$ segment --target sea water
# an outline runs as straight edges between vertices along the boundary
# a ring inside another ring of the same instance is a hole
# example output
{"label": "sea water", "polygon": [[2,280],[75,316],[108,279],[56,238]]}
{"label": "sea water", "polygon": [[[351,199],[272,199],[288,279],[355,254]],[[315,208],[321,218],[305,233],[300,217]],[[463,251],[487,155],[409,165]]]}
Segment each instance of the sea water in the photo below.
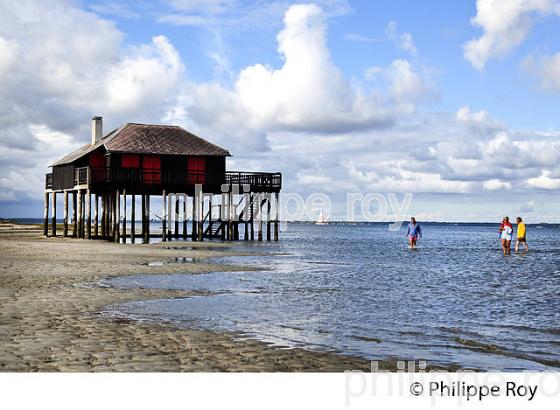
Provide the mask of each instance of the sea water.
{"label": "sea water", "polygon": [[200,275],[183,274],[180,270],[172,275],[134,276],[107,280],[112,286],[129,287],[136,286],[185,290],[207,290],[211,295],[133,302],[109,307],[111,314],[125,315],[133,319],[170,322],[183,327],[229,332],[280,346],[330,351],[372,359],[428,360],[428,364],[487,370],[539,370],[560,367],[560,227],[556,225],[528,226],[527,236],[530,252],[502,256],[496,224],[422,224],[424,235],[417,250],[408,250],[403,227],[399,232],[391,232],[386,224],[329,225],[289,224],[278,243],[236,242],[233,249],[249,252],[255,256],[221,257],[218,251],[215,261],[263,268],[259,271],[217,272]]}

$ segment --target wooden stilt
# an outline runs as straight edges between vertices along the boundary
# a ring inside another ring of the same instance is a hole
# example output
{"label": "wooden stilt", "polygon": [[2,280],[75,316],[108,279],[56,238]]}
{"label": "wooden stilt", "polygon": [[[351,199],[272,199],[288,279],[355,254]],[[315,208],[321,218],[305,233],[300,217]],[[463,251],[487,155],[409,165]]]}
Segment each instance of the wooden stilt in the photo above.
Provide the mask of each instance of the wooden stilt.
{"label": "wooden stilt", "polygon": [[166,191],[164,190],[163,189],[162,198],[162,242],[166,242],[167,240],[167,226],[166,228],[167,220],[167,212],[168,212],[166,203],[167,199]]}
{"label": "wooden stilt", "polygon": [[135,209],[136,203],[135,194],[131,195],[131,243],[135,243],[135,237],[136,233],[135,224],[136,220],[135,219]]}
{"label": "wooden stilt", "polygon": [[114,209],[113,202],[113,197],[111,193],[107,193],[106,197],[107,211],[107,224],[106,231],[107,239],[110,241],[114,240],[113,239],[113,218],[114,220],[113,213]]}
{"label": "wooden stilt", "polygon": [[230,241],[234,239],[233,232],[233,195],[230,188],[230,190],[227,196],[227,208],[228,222],[227,227],[228,231],[227,236],[227,240]]}
{"label": "wooden stilt", "polygon": [[193,205],[192,214],[192,230],[191,239],[196,242],[197,236],[197,211],[196,209],[197,205],[196,200],[197,194],[195,189],[195,192],[193,196],[193,202],[192,200]]}
{"label": "wooden stilt", "polygon": [[167,209],[166,213],[167,217],[167,237],[171,239],[172,233],[172,226],[173,216],[172,212],[173,196],[172,194],[168,194],[167,199]]}
{"label": "wooden stilt", "polygon": [[213,211],[213,195],[212,193],[209,197],[209,209],[208,228],[209,236],[211,237],[213,234],[213,221],[212,217]]}
{"label": "wooden stilt", "polygon": [[77,238],[81,238],[82,232],[82,204],[83,206],[82,198],[82,194],[81,190],[78,190],[77,193]]}
{"label": "wooden stilt", "polygon": [[267,201],[266,230],[266,239],[267,241],[271,241],[271,194],[267,194]]}
{"label": "wooden stilt", "polygon": [[146,243],[149,243],[150,235],[150,195],[146,195]]}
{"label": "wooden stilt", "polygon": [[91,239],[91,193],[90,189],[87,189],[86,196],[86,206],[85,210],[86,216],[86,230],[85,235],[86,239]]}
{"label": "wooden stilt", "polygon": [[198,234],[198,239],[199,241],[203,241],[203,237],[204,213],[204,196],[201,191],[199,194],[199,213]]}
{"label": "wooden stilt", "polygon": [[68,235],[68,191],[64,191],[63,196],[63,237],[67,237]]}
{"label": "wooden stilt", "polygon": [[106,209],[105,194],[101,194],[101,219],[100,224],[101,238],[105,238],[106,218]]}
{"label": "wooden stilt", "polygon": [[94,205],[95,203],[94,210],[94,238],[98,239],[99,233],[99,195],[95,193],[94,198]]}
{"label": "wooden stilt", "polygon": [[278,241],[279,239],[279,211],[280,207],[279,196],[279,192],[275,192],[275,207],[274,228],[274,241]]}
{"label": "wooden stilt", "polygon": [[143,243],[148,243],[148,239],[146,233],[146,195],[142,194],[141,197],[141,211],[142,229],[142,233]]}
{"label": "wooden stilt", "polygon": [[222,193],[221,198],[220,212],[221,232],[221,238],[222,240],[226,240],[227,232],[227,228],[226,230],[227,225],[224,225],[224,222],[227,223],[227,195],[226,193]]}
{"label": "wooden stilt", "polygon": [[120,240],[120,193],[118,189],[115,193],[114,206],[114,225],[113,229],[114,241],[118,243]]}
{"label": "wooden stilt", "polygon": [[186,240],[188,235],[187,224],[188,215],[187,214],[187,203],[188,197],[185,193],[183,196],[183,226],[182,235],[184,240]]}
{"label": "wooden stilt", "polygon": [[243,213],[244,219],[244,240],[247,241],[249,240],[249,226],[248,222],[249,218],[248,212],[249,214],[250,198],[250,194],[246,192],[245,194],[244,192],[245,200],[245,205]]}
{"label": "wooden stilt", "polygon": [[251,205],[250,212],[250,237],[251,241],[255,241],[254,222],[254,215],[255,205],[254,201],[255,197],[255,194],[251,193],[253,194],[250,194],[251,199],[250,200]]}
{"label": "wooden stilt", "polygon": [[77,191],[73,191],[72,194],[72,225],[73,223],[72,231],[72,235],[73,237],[77,237],[78,233],[77,231],[78,227],[77,216],[77,195],[78,195]]}
{"label": "wooden stilt", "polygon": [[52,216],[51,222],[52,226],[51,227],[52,236],[56,236],[57,231],[56,228],[56,192],[52,192],[52,198],[51,196],[52,201],[51,208],[52,206],[51,213],[51,218]]}
{"label": "wooden stilt", "polygon": [[82,235],[81,233],[82,238],[85,238],[86,226],[86,208],[85,204],[86,198],[86,190],[82,190],[82,197],[83,195],[82,202],[82,218],[81,216],[82,224]]}
{"label": "wooden stilt", "polygon": [[116,219],[117,213],[117,198],[115,194],[109,194],[111,199],[109,206],[110,206],[111,212],[111,220],[109,225],[111,242],[115,242],[115,238],[117,235],[116,229],[117,223]]}
{"label": "wooden stilt", "polygon": [[258,195],[257,193],[258,205],[258,209],[257,213],[258,219],[258,241],[262,241],[263,239],[263,226],[262,221],[263,217],[262,210],[262,206],[263,206],[261,197],[260,192]]}
{"label": "wooden stilt", "polygon": [[174,215],[174,237],[177,239],[179,236],[179,214],[180,210],[179,205],[179,198],[176,194],[174,200],[175,207],[174,205],[175,212]]}
{"label": "wooden stilt", "polygon": [[122,231],[122,242],[126,244],[127,232],[127,201],[126,190],[123,190],[122,201],[123,199],[123,210]]}
{"label": "wooden stilt", "polygon": [[43,232],[44,236],[48,237],[49,223],[49,193],[45,191],[44,210],[44,223]]}

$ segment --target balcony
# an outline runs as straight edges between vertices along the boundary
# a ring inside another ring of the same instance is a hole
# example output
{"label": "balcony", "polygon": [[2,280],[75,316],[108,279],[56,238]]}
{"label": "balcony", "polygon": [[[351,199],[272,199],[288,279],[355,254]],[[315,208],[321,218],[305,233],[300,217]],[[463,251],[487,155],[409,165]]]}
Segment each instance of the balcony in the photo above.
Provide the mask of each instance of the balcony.
{"label": "balcony", "polygon": [[185,172],[129,168],[101,168],[84,167],[74,169],[74,175],[62,181],[55,180],[52,173],[46,174],[46,189],[75,189],[87,187],[94,190],[108,190],[125,189],[130,192],[141,192],[154,194],[165,189],[169,192],[186,192],[194,188],[195,184],[201,184],[204,192],[212,192],[219,193],[223,184],[230,186],[247,186],[251,192],[280,192],[282,183],[282,173],[247,172],[227,171],[223,173],[201,172]]}

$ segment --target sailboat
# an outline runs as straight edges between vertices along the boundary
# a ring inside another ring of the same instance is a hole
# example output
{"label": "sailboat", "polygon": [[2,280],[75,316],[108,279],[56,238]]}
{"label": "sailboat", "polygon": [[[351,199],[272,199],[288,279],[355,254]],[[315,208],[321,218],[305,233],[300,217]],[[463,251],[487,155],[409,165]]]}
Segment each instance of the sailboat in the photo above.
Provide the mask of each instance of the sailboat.
{"label": "sailboat", "polygon": [[319,218],[315,223],[317,225],[326,225],[328,224],[328,220],[324,217],[323,211],[321,210]]}

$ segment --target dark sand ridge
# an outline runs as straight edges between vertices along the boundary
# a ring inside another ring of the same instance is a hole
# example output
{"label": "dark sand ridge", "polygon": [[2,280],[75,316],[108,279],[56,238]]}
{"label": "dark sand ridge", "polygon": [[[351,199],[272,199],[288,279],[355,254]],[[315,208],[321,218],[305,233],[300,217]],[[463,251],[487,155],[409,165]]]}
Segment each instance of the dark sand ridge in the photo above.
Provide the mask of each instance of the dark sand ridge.
{"label": "dark sand ridge", "polygon": [[[107,305],[137,300],[170,297],[187,297],[189,293],[174,291],[139,289],[121,289],[97,286],[98,281],[104,277],[138,274],[157,274],[182,272],[201,273],[219,270],[249,270],[245,267],[212,264],[208,259],[217,255],[216,248],[227,246],[221,243],[173,243],[174,249],[166,249],[166,244],[136,245],[120,245],[106,242],[42,237],[40,227],[0,223],[0,370],[5,371],[323,371],[370,370],[370,362],[360,358],[296,349],[282,349],[251,340],[240,340],[231,334],[185,329],[163,324],[141,324],[119,319],[112,319],[96,316],[95,312]],[[153,261],[172,261],[177,257],[195,257],[201,262],[194,264],[169,262],[157,267],[146,265]],[[396,370],[396,362],[388,361],[380,364],[381,368]],[[220,256],[241,254],[222,249]]]}

